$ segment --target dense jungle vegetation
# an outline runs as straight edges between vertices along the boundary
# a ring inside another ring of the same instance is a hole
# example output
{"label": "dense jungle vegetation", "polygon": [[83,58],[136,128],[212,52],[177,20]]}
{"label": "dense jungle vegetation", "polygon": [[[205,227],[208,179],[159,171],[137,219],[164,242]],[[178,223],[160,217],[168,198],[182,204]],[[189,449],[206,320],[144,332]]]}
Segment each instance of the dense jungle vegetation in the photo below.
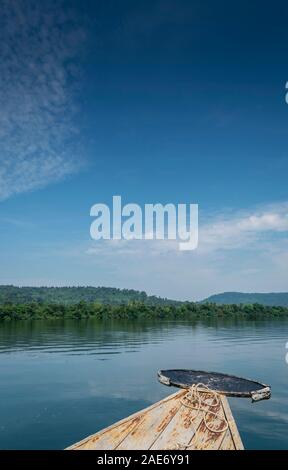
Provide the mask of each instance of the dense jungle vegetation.
{"label": "dense jungle vegetation", "polygon": [[139,319],[183,319],[210,318],[220,317],[224,318],[235,317],[240,317],[248,319],[258,319],[277,317],[288,317],[288,307],[269,307],[258,304],[244,305],[219,305],[215,304],[183,303],[179,305],[149,305],[139,302],[131,302],[127,304],[117,305],[95,303],[81,302],[74,304],[40,303],[36,302],[21,304],[6,303],[0,306],[0,321],[44,319],[84,319],[93,318],[101,320],[122,319],[136,320]]}

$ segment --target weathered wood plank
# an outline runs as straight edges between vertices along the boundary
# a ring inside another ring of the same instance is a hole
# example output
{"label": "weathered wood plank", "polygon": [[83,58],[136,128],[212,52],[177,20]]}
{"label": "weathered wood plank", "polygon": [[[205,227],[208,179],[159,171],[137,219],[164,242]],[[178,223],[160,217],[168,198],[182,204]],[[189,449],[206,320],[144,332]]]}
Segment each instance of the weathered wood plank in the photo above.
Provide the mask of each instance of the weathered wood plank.
{"label": "weathered wood plank", "polygon": [[[81,441],[68,448],[69,449],[82,450],[137,449],[141,450],[152,449],[158,450],[179,449],[196,450],[201,449],[222,450],[243,449],[243,445],[226,397],[220,395],[220,402],[218,406],[209,408],[212,412],[217,413],[226,419],[228,424],[228,429],[219,433],[215,433],[207,428],[204,421],[204,414],[182,404],[183,397],[187,394],[187,390],[181,390],[152,405]],[[208,425],[214,428],[221,427],[224,423],[212,414],[206,416]]]}
{"label": "weathered wood plank", "polygon": [[181,405],[179,398],[174,398],[173,400],[167,401],[145,414],[141,421],[126,437],[116,448],[117,450],[144,449],[149,449],[166,427],[174,416],[178,411]]}
{"label": "weathered wood plank", "polygon": [[235,447],[230,430],[231,429],[227,429],[226,433],[219,449],[220,450],[235,450]]}
{"label": "weathered wood plank", "polygon": [[233,416],[227,399],[225,396],[221,396],[221,399],[223,408],[225,415],[231,434],[234,444],[236,450],[244,450],[244,447],[237,427]]}
{"label": "weathered wood plank", "polygon": [[190,442],[198,427],[203,417],[199,415],[194,419],[192,419],[195,414],[192,410],[182,405],[171,421],[169,423],[165,429],[151,447],[151,450],[164,450],[181,448],[186,445]]}
{"label": "weathered wood plank", "polygon": [[[139,417],[141,414],[141,419],[145,413],[149,412],[155,408],[159,406],[159,403],[165,403],[172,400],[177,396],[180,398],[187,392],[184,390],[178,391],[173,394],[169,395],[159,402],[153,404],[148,407],[133,414],[111,425],[106,428],[99,431],[98,432],[87,437],[66,448],[66,450],[79,450],[83,448],[84,444],[87,444],[89,447],[89,441],[94,440],[94,442],[98,441],[100,436],[114,430],[115,428],[132,420]],[[123,440],[126,436],[126,433],[123,437]],[[93,447],[96,449],[99,447]]]}
{"label": "weathered wood plank", "polygon": [[[218,450],[226,434],[226,430],[222,432],[213,432],[208,429],[207,425],[214,429],[221,429],[226,426],[225,415],[222,407],[222,403],[220,399],[218,406],[209,407],[205,406],[207,410],[211,411],[212,414],[206,413],[206,418],[207,426],[204,420],[204,412],[200,412],[203,419],[202,420],[199,427],[198,426],[197,433],[193,437],[190,443],[195,450]],[[213,413],[217,413],[219,416],[219,418],[214,415]]]}
{"label": "weathered wood plank", "polygon": [[117,445],[121,443],[121,442],[139,423],[144,416],[140,414],[136,417],[121,424],[106,432],[97,434],[78,446],[76,450],[114,450]]}

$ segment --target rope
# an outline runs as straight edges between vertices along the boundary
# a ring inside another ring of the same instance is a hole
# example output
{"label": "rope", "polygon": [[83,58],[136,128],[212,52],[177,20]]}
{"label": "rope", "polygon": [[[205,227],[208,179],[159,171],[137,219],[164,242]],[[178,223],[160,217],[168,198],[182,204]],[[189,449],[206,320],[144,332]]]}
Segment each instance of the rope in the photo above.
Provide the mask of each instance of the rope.
{"label": "rope", "polygon": [[[198,411],[194,416],[190,418],[191,422],[195,420],[198,416],[201,411],[203,413],[203,417],[204,423],[206,427],[210,432],[215,433],[221,433],[225,432],[228,428],[228,423],[225,417],[220,414],[219,412],[211,411],[210,408],[216,408],[221,404],[219,394],[202,383],[192,385],[187,393],[181,401],[181,404],[186,407]],[[208,422],[209,415],[222,422],[222,426],[220,425],[212,427]],[[182,449],[184,450],[190,447],[196,448],[196,444],[186,445],[181,444],[177,443],[177,449]],[[197,441],[197,436],[195,431],[194,441]],[[201,393],[206,395],[204,399]]]}

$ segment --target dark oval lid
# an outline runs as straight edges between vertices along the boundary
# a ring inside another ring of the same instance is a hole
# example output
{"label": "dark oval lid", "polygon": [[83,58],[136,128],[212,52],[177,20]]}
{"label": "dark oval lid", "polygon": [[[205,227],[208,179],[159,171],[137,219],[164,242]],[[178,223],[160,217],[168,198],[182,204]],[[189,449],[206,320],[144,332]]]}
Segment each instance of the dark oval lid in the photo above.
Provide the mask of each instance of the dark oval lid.
{"label": "dark oval lid", "polygon": [[251,397],[253,401],[258,401],[265,398],[270,398],[271,394],[271,390],[270,387],[262,383],[244,378],[222,373],[201,371],[184,369],[172,369],[170,370],[160,370],[158,373],[158,378],[161,383],[171,386],[172,385],[182,388],[188,388],[195,384],[195,385],[201,383],[213,390],[228,396]]}

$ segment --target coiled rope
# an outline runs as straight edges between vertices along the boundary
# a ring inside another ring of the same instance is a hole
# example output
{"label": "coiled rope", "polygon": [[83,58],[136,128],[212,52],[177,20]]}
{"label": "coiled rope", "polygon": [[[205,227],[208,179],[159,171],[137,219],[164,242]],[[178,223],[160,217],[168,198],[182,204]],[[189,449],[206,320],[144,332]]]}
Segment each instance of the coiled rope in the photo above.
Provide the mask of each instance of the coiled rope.
{"label": "coiled rope", "polygon": [[[191,424],[198,417],[199,413],[203,412],[203,420],[206,427],[210,432],[215,433],[224,433],[228,428],[228,423],[225,417],[218,412],[214,411],[211,411],[210,407],[215,408],[221,405],[219,394],[202,383],[192,385],[187,393],[181,401],[181,404],[186,407],[197,411],[195,415],[191,419]],[[188,445],[184,445],[177,442],[177,449],[187,449],[191,447],[197,448],[195,442],[197,440],[196,435],[196,429],[193,441],[194,439],[194,444]],[[209,416],[213,415],[215,419],[220,421],[220,425],[211,426],[208,421]]]}

